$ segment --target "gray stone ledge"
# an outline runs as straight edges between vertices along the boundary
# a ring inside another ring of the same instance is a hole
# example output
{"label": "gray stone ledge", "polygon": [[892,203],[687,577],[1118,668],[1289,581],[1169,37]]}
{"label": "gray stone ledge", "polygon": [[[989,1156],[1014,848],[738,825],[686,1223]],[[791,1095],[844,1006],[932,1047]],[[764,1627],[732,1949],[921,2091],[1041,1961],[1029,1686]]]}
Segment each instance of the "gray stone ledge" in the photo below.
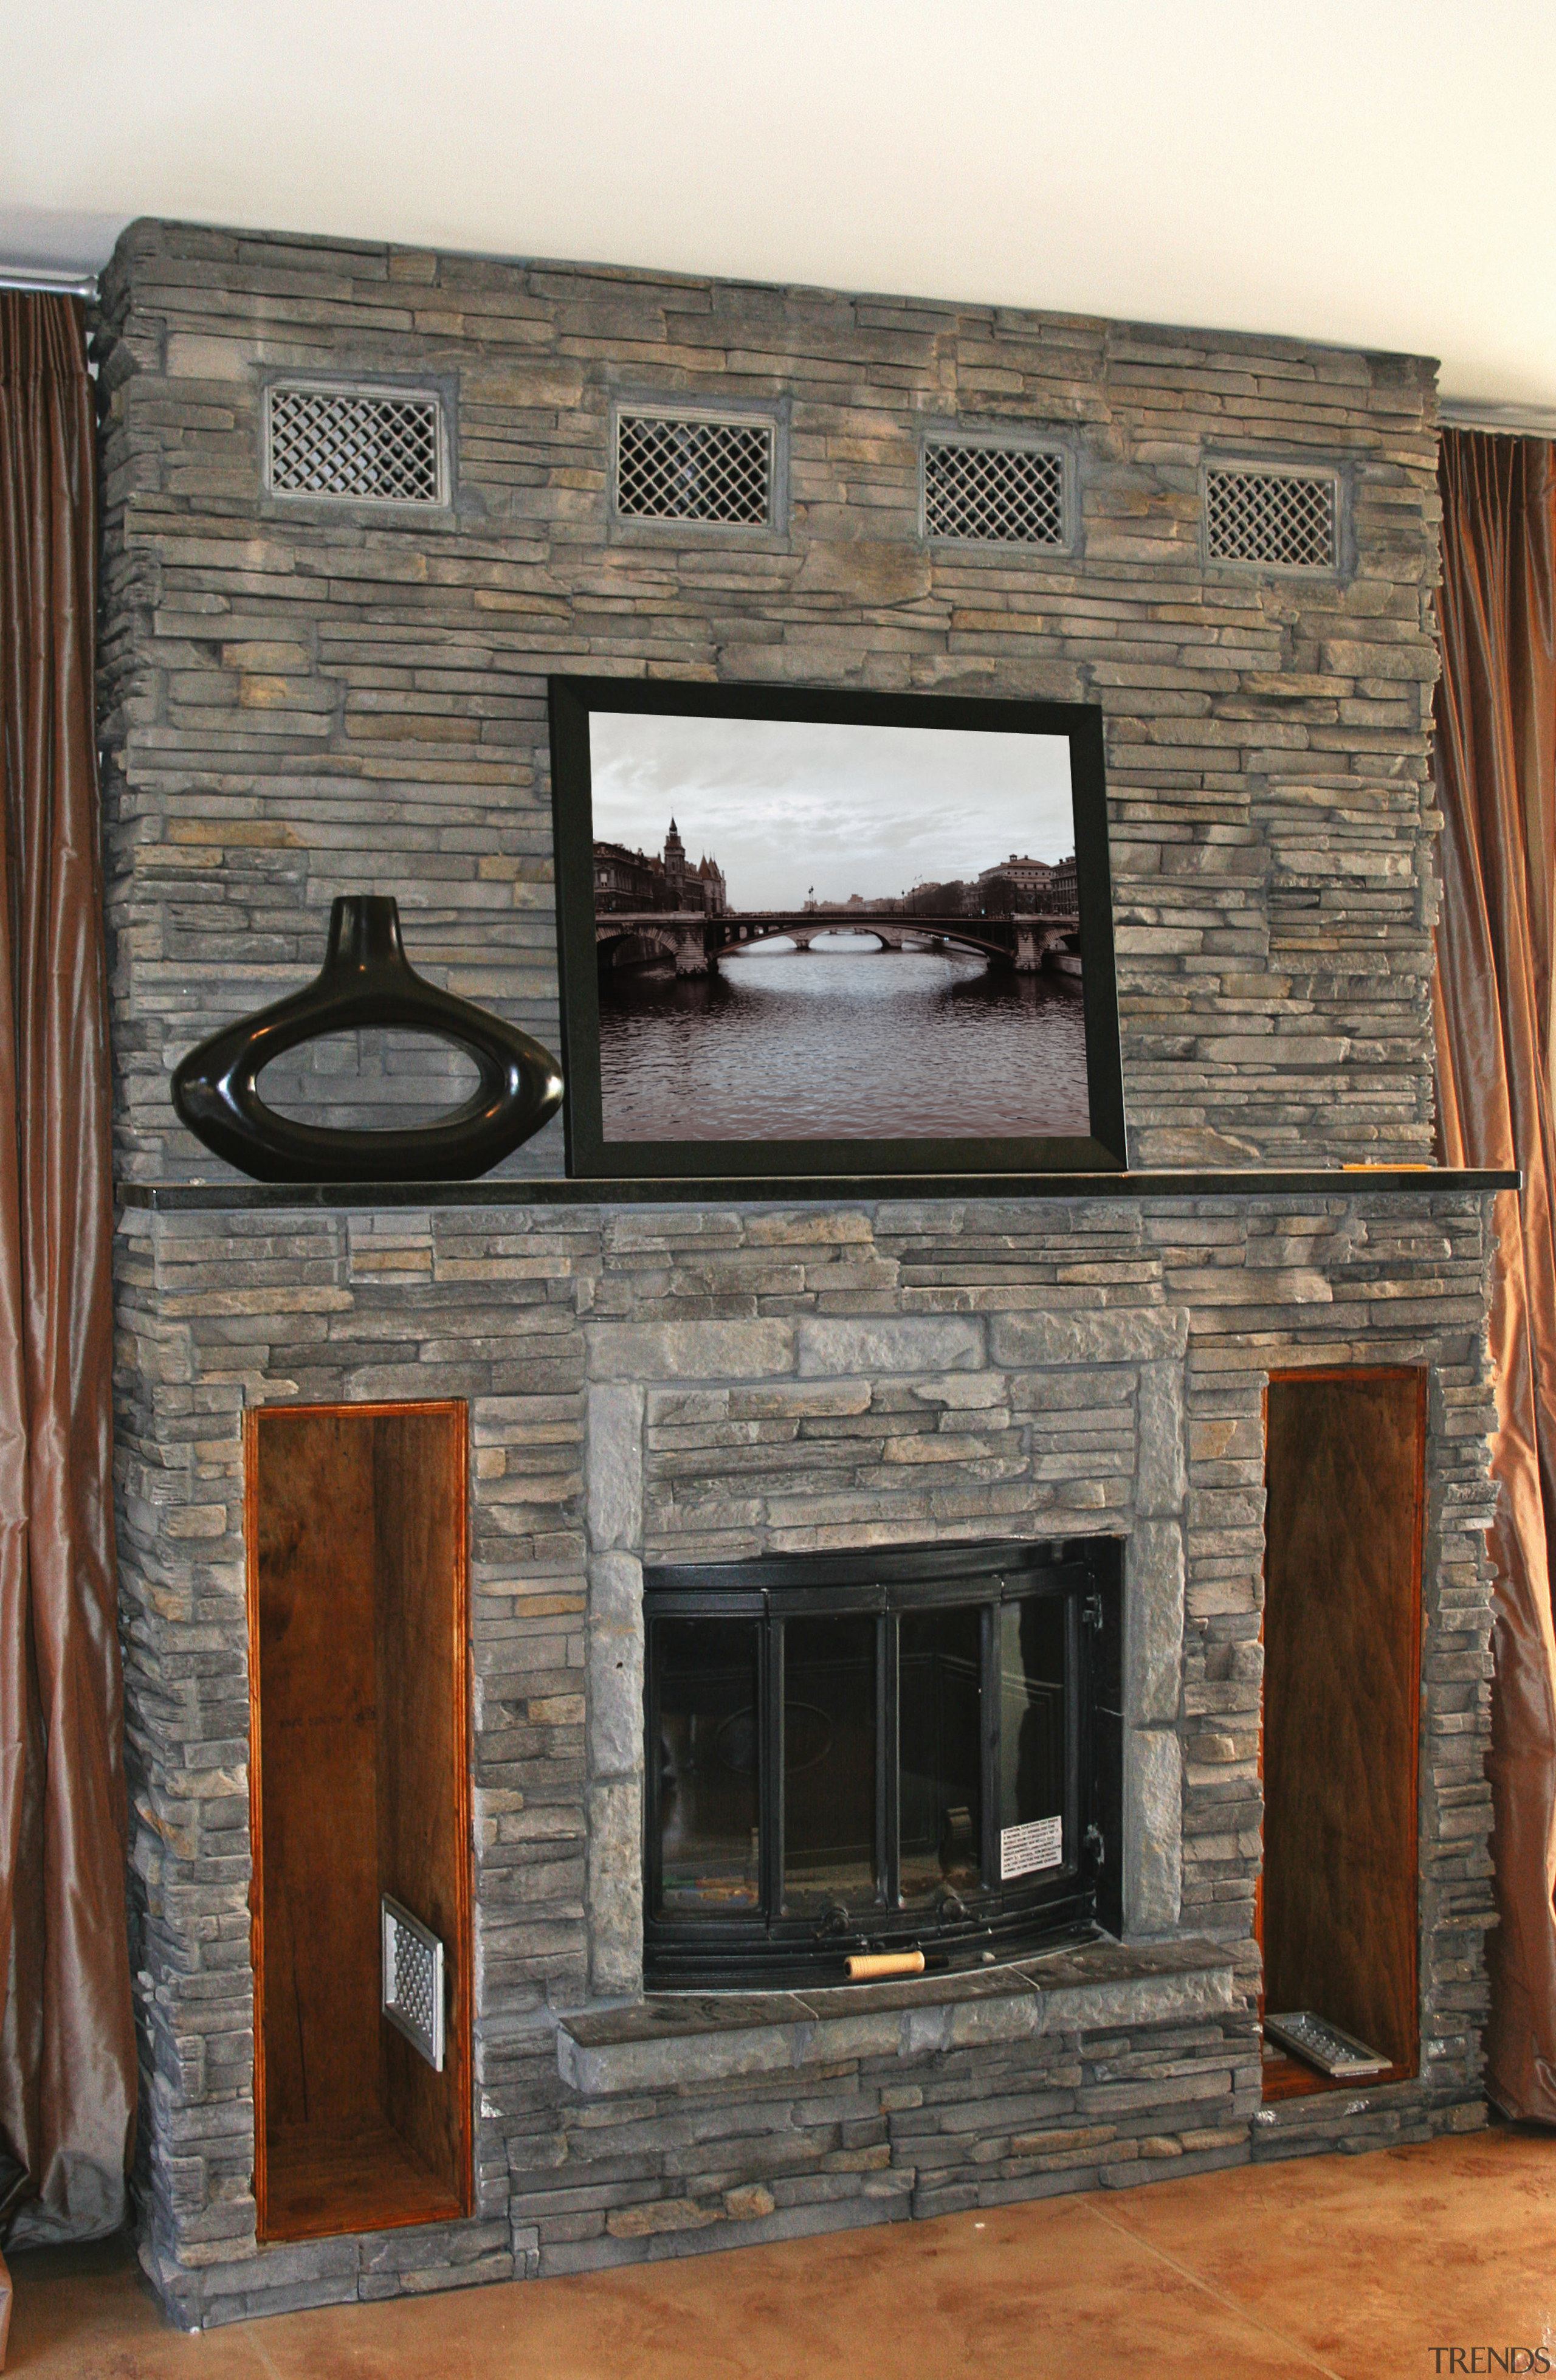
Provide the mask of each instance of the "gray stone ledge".
{"label": "gray stone ledge", "polygon": [[1176,1943],[1130,1947],[1103,1941],[1003,1966],[890,1983],[778,1993],[662,1994],[628,2007],[564,2015],[557,2025],[557,2059],[562,2080],[584,2098],[781,2071],[854,2058],[910,2057],[1039,2035],[1161,2024],[1231,2013],[1245,2002],[1230,1946],[1195,1938]]}

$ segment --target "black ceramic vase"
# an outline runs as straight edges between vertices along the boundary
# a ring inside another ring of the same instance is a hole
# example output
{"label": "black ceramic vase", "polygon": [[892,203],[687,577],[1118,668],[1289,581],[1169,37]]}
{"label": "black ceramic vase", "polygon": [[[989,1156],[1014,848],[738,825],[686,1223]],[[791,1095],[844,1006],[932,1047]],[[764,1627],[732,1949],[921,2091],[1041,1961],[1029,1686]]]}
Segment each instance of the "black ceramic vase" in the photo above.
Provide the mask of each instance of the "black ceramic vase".
{"label": "black ceramic vase", "polygon": [[[209,1037],[185,1056],[173,1076],[172,1097],[179,1118],[213,1152],[256,1179],[272,1182],[465,1180],[483,1174],[541,1127],[559,1107],[564,1088],[556,1062],[542,1046],[506,1022],[435,987],[413,971],[404,953],[396,903],[392,897],[351,896],[334,901],[324,966],[310,986]],[[260,1097],[256,1080],[266,1064],[296,1046],[333,1034],[385,1026],[421,1030],[464,1049],[480,1068],[480,1081],[468,1099],[432,1123],[405,1128],[338,1129],[305,1124],[276,1114]]]}

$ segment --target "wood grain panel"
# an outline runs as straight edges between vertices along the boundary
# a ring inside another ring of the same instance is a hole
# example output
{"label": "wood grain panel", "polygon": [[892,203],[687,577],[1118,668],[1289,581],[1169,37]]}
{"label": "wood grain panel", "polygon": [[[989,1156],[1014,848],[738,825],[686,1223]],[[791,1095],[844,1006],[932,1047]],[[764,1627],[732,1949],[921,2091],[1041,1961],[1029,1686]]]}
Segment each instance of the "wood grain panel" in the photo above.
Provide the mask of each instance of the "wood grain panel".
{"label": "wood grain panel", "polygon": [[377,1827],[379,1882],[444,1940],[452,1987],[444,2071],[436,2074],[391,2025],[380,2025],[381,2101],[391,2121],[434,2173],[458,2192],[468,2166],[468,1757],[466,1739],[466,1645],[463,1531],[466,1458],[463,1408],[448,1414],[383,1415],[373,1424],[378,1598],[377,1673],[380,1715]]}
{"label": "wood grain panel", "polygon": [[379,2115],[367,2115],[348,2124],[317,2123],[282,2128],[272,2135],[274,2178],[270,2195],[271,2239],[292,2240],[445,2220],[468,2211],[445,2180],[432,2173],[409,2144]]}
{"label": "wood grain panel", "polygon": [[337,2119],[372,2108],[378,2096],[376,2046],[379,1998],[375,1874],[377,1687],[374,1672],[371,1440],[348,1418],[268,1415],[259,1434],[258,1557],[262,1828],[267,1888],[264,1949],[267,2119],[272,2125]]}
{"label": "wood grain panel", "polygon": [[[296,2238],[444,2217],[471,2208],[466,1416],[462,1404],[264,1409],[248,1417],[246,1499],[250,1655],[257,2199],[261,2239]],[[445,2072],[436,2076],[381,2016],[379,1900],[390,1890],[443,1936],[455,1987]]]}
{"label": "wood grain panel", "polygon": [[1361,1372],[1272,1377],[1268,1396],[1264,1725],[1265,1857],[1260,1912],[1268,2007],[1313,2009],[1390,2057],[1397,2075],[1415,2072],[1418,2055],[1417,1956],[1417,1786],[1422,1497],[1426,1378],[1422,1372]]}

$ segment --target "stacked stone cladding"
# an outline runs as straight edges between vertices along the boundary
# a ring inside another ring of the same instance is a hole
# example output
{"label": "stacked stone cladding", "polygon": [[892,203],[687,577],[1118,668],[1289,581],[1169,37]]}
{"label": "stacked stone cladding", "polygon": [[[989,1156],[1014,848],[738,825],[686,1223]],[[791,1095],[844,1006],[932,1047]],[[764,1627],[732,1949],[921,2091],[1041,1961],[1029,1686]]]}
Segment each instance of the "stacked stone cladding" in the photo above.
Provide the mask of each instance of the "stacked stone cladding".
{"label": "stacked stone cladding", "polygon": [[[1481,2121],[1482,1935],[1491,1920],[1485,1756],[1489,1678],[1484,1198],[1424,1181],[1418,1190],[1305,1196],[896,1201],[655,1209],[467,1203],[426,1211],[125,1209],[119,1239],[119,1524],[134,1837],[132,1885],[144,2080],[144,2259],[167,2304],[187,2323],[932,2212],[1321,2145],[1366,2146]],[[1127,1539],[1126,1936],[1148,1946],[1197,1936],[1221,1947],[1231,1998],[1186,2009],[1141,1986],[1129,2018],[979,2039],[863,2028],[851,2051],[777,2071],[667,2070],[644,2086],[591,2092],[565,2078],[557,2023],[640,1989],[634,1930],[641,1769],[639,1563],[821,1546],[1093,1534]],[[477,2214],[464,2224],[280,2247],[255,2246],[241,1415],[249,1402],[466,1397],[471,1413]],[[1260,2109],[1255,2022],[1264,1382],[1271,1367],[1418,1365],[1429,1374],[1422,1682],[1420,2080]]]}
{"label": "stacked stone cladding", "polygon": [[[553,670],[945,691],[1097,702],[1104,711],[1125,1092],[1137,1164],[1429,1159],[1433,801],[1428,756],[1437,513],[1432,367],[1412,358],[1062,316],[138,223],[105,273],[95,346],[104,408],[102,699],[121,1174],[144,1181],[211,1178],[216,1169],[171,1115],[168,1070],[201,1034],[306,978],[321,960],[328,902],[342,891],[396,893],[414,964],[556,1044],[557,1007],[545,680]],[[454,501],[436,514],[283,501],[261,492],[261,391],[275,373],[436,382],[454,425]],[[614,521],[607,449],[617,395],[771,405],[786,440],[788,512],[772,531]],[[919,433],[1004,427],[1058,433],[1076,472],[1076,538],[1065,551],[925,542],[918,519]],[[1341,567],[1333,574],[1263,572],[1206,561],[1200,471],[1216,457],[1333,464],[1346,496]],[[447,1051],[319,1044],[288,1086],[298,1111],[380,1119],[410,1098],[445,1105],[459,1072]],[[508,1162],[517,1173],[561,1170],[556,1125]]]}
{"label": "stacked stone cladding", "polygon": [[[635,1209],[468,1202],[426,1211],[127,1208],[119,1242],[119,1501],[143,2101],[144,2259],[167,2304],[189,2323],[926,2213],[1318,2145],[1362,2145],[1477,2121],[1489,1892],[1484,1200],[1427,1181],[1410,1194],[941,1200]],[[100,668],[121,1175],[149,1185],[223,1173],[176,1124],[166,1078],[195,1038],[312,972],[335,893],[396,893],[414,964],[556,1043],[557,1004],[545,680],[556,669],[1097,701],[1104,716],[1126,1101],[1137,1163],[1319,1163],[1429,1156],[1435,404],[1430,366],[1269,339],[139,224],[104,275],[99,327],[105,534]],[[566,2042],[640,1988],[640,1565],[778,1549],[1101,1532],[1127,1539],[1126,1933],[1137,1960],[1207,1939],[1222,1962],[1214,1992],[1137,1977],[1127,2007],[1015,2001],[894,2019],[877,1996],[847,2043],[771,2010],[761,2060],[743,2073],[693,2039],[632,2084],[590,2082]],[[477,2213],[466,2223],[281,2247],[255,2244],[241,1418],[250,1402],[462,1396],[471,1404]],[[1429,1373],[1421,1781],[1421,2078],[1261,2110],[1255,2021],[1264,1382],[1271,1367],[1416,1364]],[[437,515],[284,502],[261,492],[261,392],[274,373],[437,384],[453,427],[453,501]],[[789,508],[771,531],[619,523],[609,503],[609,413],[617,396],[768,404],[781,419]],[[1063,552],[926,543],[917,516],[920,431],[1053,431],[1075,471],[1076,536]],[[1228,457],[1332,464],[1345,491],[1342,567],[1298,577],[1206,562],[1199,473]],[[407,1043],[317,1048],[289,1086],[299,1111],[376,1121],[457,1089],[449,1054]],[[505,1170],[558,1172],[554,1127]]]}

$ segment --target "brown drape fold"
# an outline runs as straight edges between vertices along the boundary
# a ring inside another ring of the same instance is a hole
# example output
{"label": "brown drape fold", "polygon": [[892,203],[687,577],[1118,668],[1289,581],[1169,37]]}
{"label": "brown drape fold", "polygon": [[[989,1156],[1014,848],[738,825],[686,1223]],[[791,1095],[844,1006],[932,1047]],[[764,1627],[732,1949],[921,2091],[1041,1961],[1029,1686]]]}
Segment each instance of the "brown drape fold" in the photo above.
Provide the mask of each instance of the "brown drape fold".
{"label": "brown drape fold", "polygon": [[1444,666],[1435,705],[1444,905],[1437,941],[1437,1026],[1440,1127],[1446,1163],[1524,1169],[1523,1191],[1499,1197],[1490,1341],[1499,1376],[1492,1468],[1500,1494],[1489,1546],[1496,1574],[1491,1776],[1499,1925],[1489,1940],[1493,2007],[1487,2040],[1489,2090],[1508,2113],[1556,2123],[1556,1653],[1551,1595],[1556,1555],[1556,1169],[1551,1082],[1553,924],[1556,920],[1556,449],[1545,442],[1449,431],[1442,435],[1443,576],[1440,610]]}
{"label": "brown drape fold", "polygon": [[97,552],[93,416],[79,306],[68,298],[0,294],[0,2138],[27,2166],[39,2196],[20,2219],[30,2234],[102,2232],[123,2220],[136,2095],[125,1891],[126,1819],[111,1481],[112,1206],[106,999],[92,683]]}

